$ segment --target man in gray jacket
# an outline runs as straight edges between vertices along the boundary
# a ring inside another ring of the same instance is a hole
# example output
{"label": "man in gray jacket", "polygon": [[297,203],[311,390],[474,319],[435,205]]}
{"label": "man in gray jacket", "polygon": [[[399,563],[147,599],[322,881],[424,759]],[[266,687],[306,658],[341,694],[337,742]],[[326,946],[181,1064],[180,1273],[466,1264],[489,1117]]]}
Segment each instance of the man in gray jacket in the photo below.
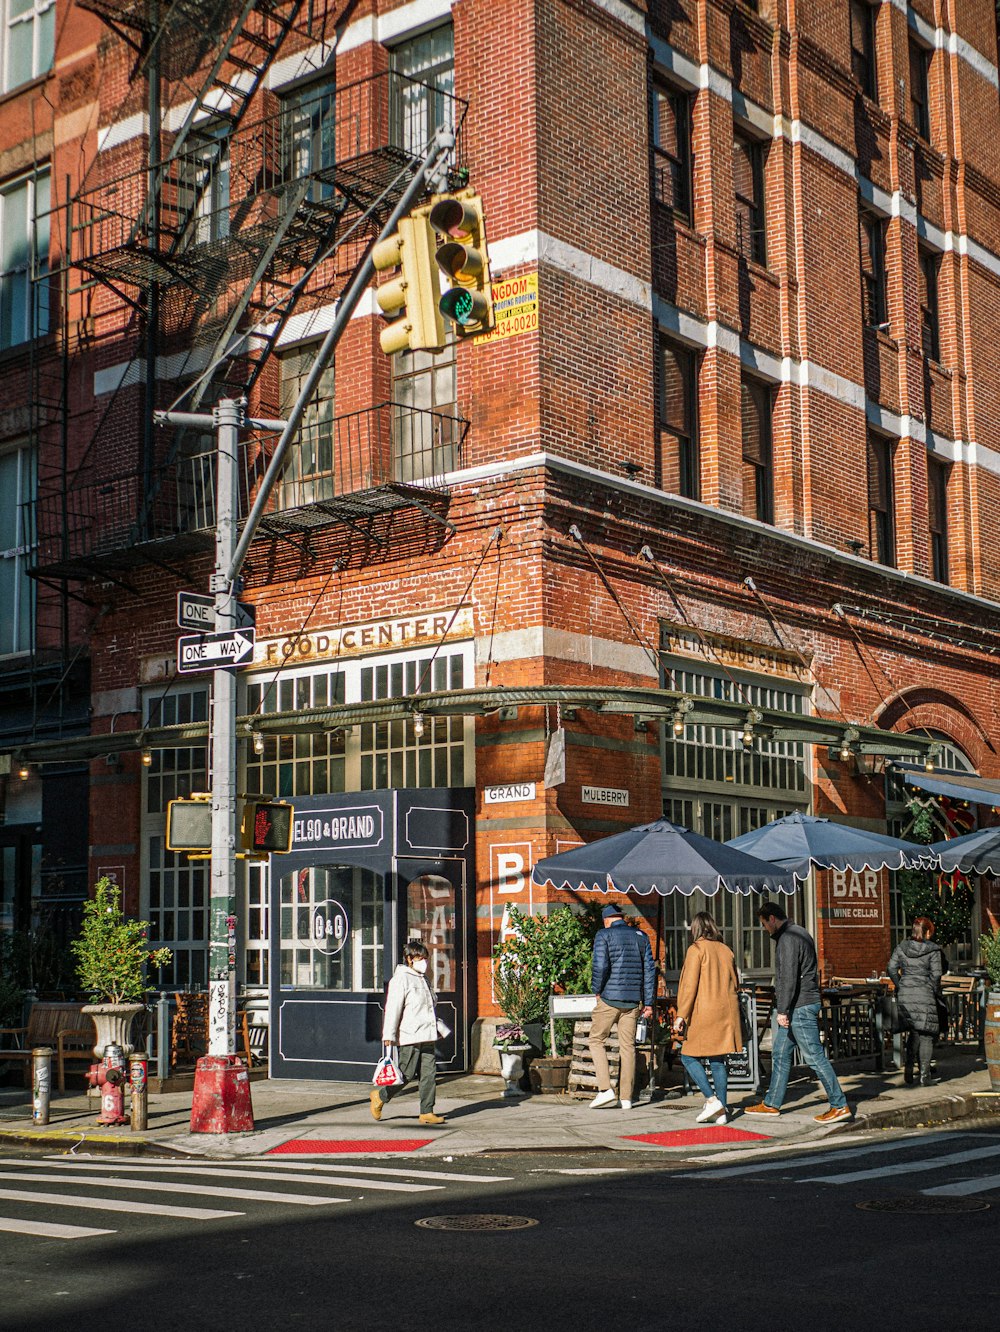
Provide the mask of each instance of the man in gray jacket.
{"label": "man in gray jacket", "polygon": [[797,1046],[805,1062],[816,1073],[828,1096],[829,1109],[813,1117],[817,1123],[826,1124],[852,1118],[852,1112],[820,1039],[819,1024],[820,995],[817,954],[813,939],[805,929],[789,920],[783,908],[776,903],[764,902],[757,913],[774,944],[775,1018],[772,1053],[772,1069],[768,1090],[762,1102],[745,1108],[747,1115],[774,1116],[780,1112],[793,1062],[793,1047]]}
{"label": "man in gray jacket", "polygon": [[602,911],[604,928],[595,939],[592,966],[592,984],[596,999],[588,1043],[598,1083],[598,1095],[590,1102],[590,1108],[600,1108],[613,1105],[619,1099],[612,1087],[605,1043],[613,1027],[617,1024],[620,1055],[620,1108],[631,1109],[635,1077],[635,1031],[641,1007],[644,1017],[651,1017],[654,992],[655,970],[649,941],[643,930],[628,928],[618,907],[609,903]]}

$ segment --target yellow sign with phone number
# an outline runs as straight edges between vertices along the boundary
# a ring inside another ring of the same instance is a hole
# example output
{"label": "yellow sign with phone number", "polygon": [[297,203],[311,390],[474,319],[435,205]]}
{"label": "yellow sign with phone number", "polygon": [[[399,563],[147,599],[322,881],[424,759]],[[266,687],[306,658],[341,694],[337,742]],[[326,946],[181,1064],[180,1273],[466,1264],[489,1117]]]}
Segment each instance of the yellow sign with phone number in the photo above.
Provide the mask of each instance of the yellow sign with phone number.
{"label": "yellow sign with phone number", "polygon": [[538,273],[535,271],[492,283],[491,290],[494,309],[495,326],[490,332],[474,337],[475,344],[487,343],[538,330]]}

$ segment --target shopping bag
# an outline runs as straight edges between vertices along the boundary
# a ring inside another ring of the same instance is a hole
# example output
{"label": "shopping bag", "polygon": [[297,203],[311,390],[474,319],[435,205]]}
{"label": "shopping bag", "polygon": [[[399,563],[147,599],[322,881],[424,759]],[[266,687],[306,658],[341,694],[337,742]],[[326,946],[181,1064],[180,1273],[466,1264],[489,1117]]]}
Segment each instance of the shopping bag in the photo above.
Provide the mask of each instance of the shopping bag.
{"label": "shopping bag", "polygon": [[372,1080],[374,1085],[380,1087],[398,1087],[404,1085],[405,1079],[393,1057],[391,1051],[387,1050],[377,1064]]}

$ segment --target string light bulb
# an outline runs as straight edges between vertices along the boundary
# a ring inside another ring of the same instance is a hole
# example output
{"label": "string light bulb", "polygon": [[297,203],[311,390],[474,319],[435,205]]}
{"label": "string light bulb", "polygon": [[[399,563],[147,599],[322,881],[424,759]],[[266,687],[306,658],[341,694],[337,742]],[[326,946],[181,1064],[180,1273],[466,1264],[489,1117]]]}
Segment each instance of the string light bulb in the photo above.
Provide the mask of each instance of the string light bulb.
{"label": "string light bulb", "polygon": [[935,763],[933,755],[929,754],[925,757],[924,764],[924,768],[925,772],[932,773],[935,771]]}
{"label": "string light bulb", "polygon": [[413,716],[413,728],[415,737],[419,739],[424,736],[424,720],[423,715],[419,712],[415,712]]}
{"label": "string light bulb", "polygon": [[262,755],[265,747],[264,736],[258,731],[252,732],[252,741],[255,754]]}
{"label": "string light bulb", "polygon": [[674,737],[681,737],[684,733],[685,725],[682,713],[678,710],[674,713],[672,726]]}
{"label": "string light bulb", "polygon": [[141,762],[143,766],[149,768],[152,764],[152,752],[150,748],[144,747],[141,751]]}
{"label": "string light bulb", "polygon": [[18,767],[18,776],[20,780],[27,781],[30,775],[30,769],[26,761],[21,760]]}
{"label": "string light bulb", "polygon": [[754,741],[754,733],[752,725],[747,724],[744,729],[742,735],[742,742],[745,747],[748,747],[752,745]]}

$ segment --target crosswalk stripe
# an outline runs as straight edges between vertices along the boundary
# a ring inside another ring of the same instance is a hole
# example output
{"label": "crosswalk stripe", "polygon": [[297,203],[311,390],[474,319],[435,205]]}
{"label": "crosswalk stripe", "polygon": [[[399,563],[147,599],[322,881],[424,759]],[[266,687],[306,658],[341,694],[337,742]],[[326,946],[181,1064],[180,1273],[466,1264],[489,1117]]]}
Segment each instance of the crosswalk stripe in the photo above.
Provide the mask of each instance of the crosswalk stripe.
{"label": "crosswalk stripe", "polygon": [[1000,1147],[990,1149],[976,1148],[968,1151],[949,1154],[928,1159],[907,1162],[895,1168],[890,1166],[880,1169],[851,1171],[847,1172],[806,1178],[800,1182],[834,1183],[838,1184],[856,1182],[883,1177],[889,1174],[909,1174],[929,1171],[994,1156],[1000,1155]]}
{"label": "crosswalk stripe", "polygon": [[[510,1182],[514,1177],[482,1174],[471,1174],[426,1170],[421,1168],[403,1169],[364,1165],[355,1161],[344,1165],[328,1162],[274,1161],[254,1159],[252,1167],[264,1169],[280,1178],[277,1172],[292,1171],[320,1176],[338,1173],[438,1180],[449,1182]],[[120,1168],[185,1172],[201,1170],[189,1159],[178,1161],[163,1159],[151,1164],[149,1158],[121,1157],[115,1155],[113,1169]],[[71,1162],[63,1155],[45,1157],[29,1163],[15,1158],[0,1158],[0,1165],[39,1165],[82,1168],[95,1168],[94,1157],[77,1157]],[[244,1168],[239,1162],[223,1163],[211,1157],[213,1166],[242,1175]]]}
{"label": "crosswalk stripe", "polygon": [[[199,1186],[193,1180],[189,1183],[175,1183],[144,1180],[128,1180],[114,1179],[98,1176],[73,1176],[73,1184],[91,1184],[127,1190],[154,1192],[193,1193],[212,1198],[225,1198],[309,1206],[315,1206],[348,1201],[342,1198],[262,1191],[214,1186],[209,1187]],[[46,1183],[63,1183],[68,1182],[60,1174],[34,1174],[26,1178]],[[25,1173],[12,1172],[0,1172],[0,1179],[25,1181]]]}
{"label": "crosswalk stripe", "polygon": [[[850,1155],[851,1159],[860,1158],[876,1153],[894,1152],[913,1148],[920,1145],[916,1139],[906,1139],[884,1143],[872,1144],[862,1148],[853,1148],[835,1151],[830,1150],[797,1157],[783,1153],[780,1159],[732,1167],[696,1172],[679,1176],[681,1178],[704,1178],[708,1172],[712,1179],[735,1177],[750,1174],[788,1170],[802,1166],[827,1163]],[[712,1161],[720,1158],[713,1156]]]}
{"label": "crosswalk stripe", "polygon": [[407,1170],[376,1166],[366,1166],[353,1162],[349,1165],[339,1165],[327,1162],[283,1162],[262,1160],[256,1163],[269,1169],[289,1169],[302,1171],[342,1172],[369,1173],[397,1177],[414,1177],[456,1182],[468,1182],[481,1183],[486,1180],[493,1182],[510,1182],[514,1177],[478,1174],[468,1174],[427,1170],[420,1168]]}
{"label": "crosswalk stripe", "polygon": [[197,1220],[208,1220],[242,1216],[246,1213],[239,1212],[144,1203],[131,1200],[102,1197],[67,1195],[63,1194],[0,1188],[0,1199],[33,1203],[44,1203],[57,1206],[71,1206],[84,1209],[111,1211]]}
{"label": "crosswalk stripe", "polygon": [[0,1232],[19,1233],[52,1238],[76,1239],[118,1233],[112,1229],[85,1227],[38,1221],[32,1221],[0,1217]]}
{"label": "crosswalk stripe", "polygon": [[938,1186],[922,1190],[925,1195],[932,1196],[938,1195],[945,1196],[964,1196],[1000,1188],[1000,1174],[986,1177]]}
{"label": "crosswalk stripe", "polygon": [[[307,1184],[334,1184],[349,1187],[361,1187],[374,1191],[411,1192],[440,1191],[441,1186],[437,1184],[400,1183],[363,1178],[345,1178],[338,1175],[319,1174],[307,1176],[281,1171],[265,1171],[257,1169],[235,1169],[224,1166],[206,1166],[174,1164],[164,1169],[161,1165],[147,1164],[122,1164],[116,1161],[106,1167],[110,1173],[104,1178],[107,1183],[115,1184],[117,1172],[132,1172],[182,1174],[243,1180],[274,1180]],[[100,1165],[91,1161],[67,1161],[59,1167],[68,1171],[90,1170],[100,1170]],[[252,1193],[247,1196],[264,1197],[263,1193]],[[0,1178],[11,1177],[0,1173]],[[50,1167],[51,1163],[42,1163]]]}

